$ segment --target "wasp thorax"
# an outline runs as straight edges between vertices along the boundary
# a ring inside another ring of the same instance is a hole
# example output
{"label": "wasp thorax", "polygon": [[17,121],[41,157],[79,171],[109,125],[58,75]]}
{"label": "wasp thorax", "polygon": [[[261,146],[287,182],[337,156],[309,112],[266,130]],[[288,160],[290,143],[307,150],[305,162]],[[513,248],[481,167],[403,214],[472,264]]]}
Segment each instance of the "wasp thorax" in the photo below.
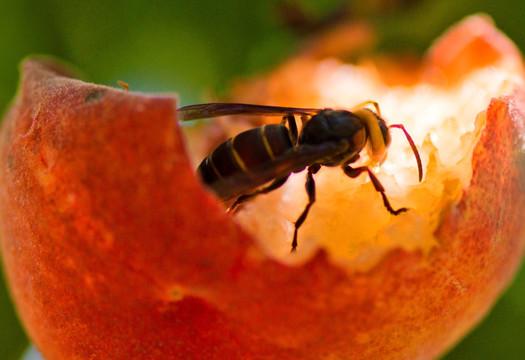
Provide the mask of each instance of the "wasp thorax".
{"label": "wasp thorax", "polygon": [[330,143],[338,144],[342,142],[346,142],[348,146],[342,148],[341,152],[333,153],[327,158],[323,159],[323,165],[332,166],[338,166],[349,162],[357,157],[359,153],[366,145],[367,135],[364,124],[358,116],[351,112],[343,110],[334,110],[326,109],[321,111],[307,122],[302,130],[297,143],[301,146],[316,145]]}

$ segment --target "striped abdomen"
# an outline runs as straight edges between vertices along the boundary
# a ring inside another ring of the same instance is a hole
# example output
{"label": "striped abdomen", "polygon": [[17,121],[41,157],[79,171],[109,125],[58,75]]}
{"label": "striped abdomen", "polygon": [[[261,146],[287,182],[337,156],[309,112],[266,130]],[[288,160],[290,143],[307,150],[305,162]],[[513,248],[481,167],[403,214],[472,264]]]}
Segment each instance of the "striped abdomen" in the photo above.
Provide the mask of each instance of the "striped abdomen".
{"label": "striped abdomen", "polygon": [[202,181],[215,191],[221,199],[227,200],[248,191],[274,179],[286,176],[291,172],[290,168],[295,158],[293,147],[288,130],[284,125],[266,125],[243,132],[221,144],[202,161],[197,170],[197,174],[201,177]]}

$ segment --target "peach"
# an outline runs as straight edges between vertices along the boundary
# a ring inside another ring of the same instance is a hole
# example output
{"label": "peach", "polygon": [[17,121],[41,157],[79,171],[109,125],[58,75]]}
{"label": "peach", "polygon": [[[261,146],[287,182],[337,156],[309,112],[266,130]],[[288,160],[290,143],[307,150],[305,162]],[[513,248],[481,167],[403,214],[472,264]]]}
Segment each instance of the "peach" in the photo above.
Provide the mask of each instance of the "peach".
{"label": "peach", "polygon": [[[295,106],[351,106],[363,100],[378,100],[388,121],[404,123],[420,149],[425,166],[425,181],[418,183],[413,158],[401,135],[395,134],[387,162],[375,170],[395,206],[409,206],[412,210],[396,217],[388,215],[366,177],[353,180],[340,175],[338,169],[323,169],[318,175],[318,200],[299,235],[299,252],[289,255],[290,225],[304,205],[304,175],[298,174],[286,187],[245,205],[234,220],[196,178],[177,121],[175,98],[150,96],[84,83],[62,65],[47,59],[30,59],[23,64],[20,92],[5,117],[0,136],[0,236],[8,283],[19,314],[32,341],[47,359],[209,359],[283,359],[357,358],[430,359],[442,354],[479,321],[511,280],[522,258],[525,243],[524,208],[525,153],[523,144],[525,100],[522,59],[513,44],[484,17],[471,17],[447,33],[420,65],[420,81],[411,85],[383,84],[381,72],[390,71],[372,62],[354,67],[336,60],[321,60],[302,55],[272,75],[254,82],[253,89],[237,99]],[[188,130],[188,144],[201,150],[210,144],[198,144],[197,130]],[[291,92],[289,78],[300,78],[309,84]],[[491,54],[481,61],[475,53]]]}

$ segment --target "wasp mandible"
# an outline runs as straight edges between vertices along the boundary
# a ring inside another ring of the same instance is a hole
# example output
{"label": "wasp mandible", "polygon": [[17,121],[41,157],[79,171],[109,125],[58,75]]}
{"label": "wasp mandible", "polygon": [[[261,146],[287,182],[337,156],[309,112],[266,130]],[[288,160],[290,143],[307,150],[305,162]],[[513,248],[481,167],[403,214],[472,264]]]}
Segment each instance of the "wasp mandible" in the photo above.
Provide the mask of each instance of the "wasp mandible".
{"label": "wasp mandible", "polygon": [[[305,189],[308,196],[308,203],[294,224],[294,232],[291,247],[294,252],[297,247],[298,230],[304,222],[312,205],[316,200],[316,192],[314,176],[322,166],[334,167],[339,166],[348,177],[355,178],[366,171],[376,191],[380,193],[385,207],[394,216],[409,209],[405,208],[393,209],[385,193],[385,189],[368,166],[353,167],[350,165],[358,160],[363,149],[367,146],[367,152],[373,163],[381,163],[386,160],[387,149],[391,141],[389,128],[400,128],[404,133],[416,158],[420,182],[423,175],[421,159],[413,140],[402,124],[387,125],[381,116],[378,102],[368,101],[349,111],[327,109],[282,107],[234,103],[211,103],[186,106],[178,109],[179,119],[183,121],[239,114],[269,116],[282,116],[281,124],[268,124],[245,131],[229,139],[214,150],[202,161],[197,170],[198,177],[224,201],[236,198],[227,211],[232,212],[240,205],[259,195],[268,193],[282,186],[292,173],[296,173],[307,169]],[[295,116],[300,116],[303,121],[302,130],[298,131]],[[373,105],[375,112],[369,108],[365,105]]]}

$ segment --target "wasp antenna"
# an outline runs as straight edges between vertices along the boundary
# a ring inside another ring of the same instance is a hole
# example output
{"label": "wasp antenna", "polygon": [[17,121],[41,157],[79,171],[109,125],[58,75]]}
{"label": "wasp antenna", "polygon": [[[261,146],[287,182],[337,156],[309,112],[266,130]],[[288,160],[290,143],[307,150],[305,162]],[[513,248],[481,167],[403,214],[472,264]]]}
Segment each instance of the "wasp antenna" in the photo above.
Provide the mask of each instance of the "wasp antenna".
{"label": "wasp antenna", "polygon": [[413,140],[410,135],[402,124],[392,124],[394,125],[389,125],[389,128],[393,128],[392,127],[401,129],[404,133],[410,145],[415,156],[417,162],[419,178],[419,182],[422,182],[423,172],[422,162],[417,148]]}

